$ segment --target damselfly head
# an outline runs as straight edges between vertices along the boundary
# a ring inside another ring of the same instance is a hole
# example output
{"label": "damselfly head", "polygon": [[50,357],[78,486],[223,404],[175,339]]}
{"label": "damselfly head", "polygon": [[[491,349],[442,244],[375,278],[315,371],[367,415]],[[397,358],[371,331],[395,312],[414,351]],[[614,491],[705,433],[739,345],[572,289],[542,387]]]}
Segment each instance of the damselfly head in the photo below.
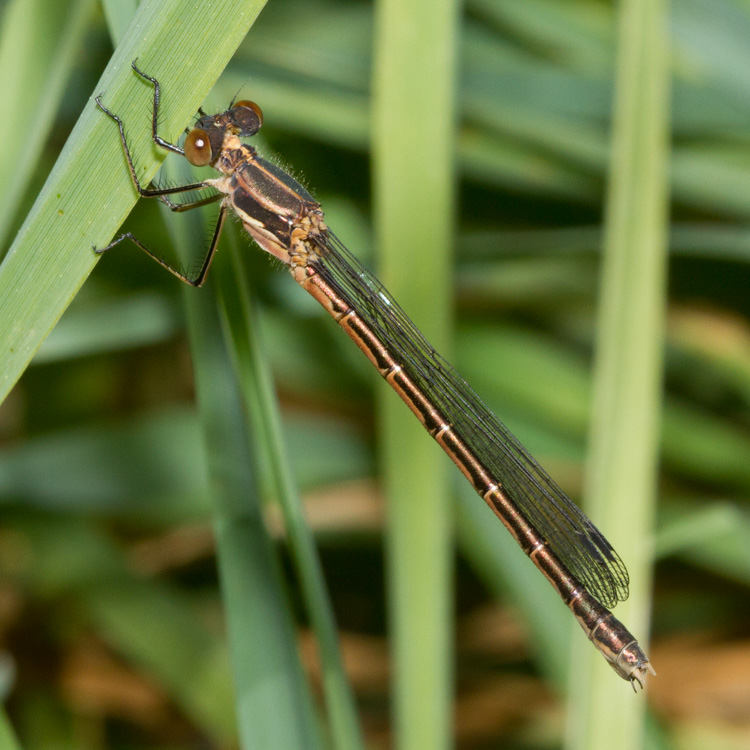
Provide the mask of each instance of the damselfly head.
{"label": "damselfly head", "polygon": [[217,129],[223,131],[229,131],[241,137],[249,137],[255,135],[262,125],[263,117],[260,107],[254,102],[247,100],[243,100],[235,103],[227,110],[221,113],[212,115],[204,115],[197,120],[194,128],[206,130]]}
{"label": "damselfly head", "polygon": [[195,127],[189,132],[184,145],[185,155],[189,162],[195,166],[205,166],[214,163],[220,154],[223,144],[225,133],[230,132],[240,137],[250,137],[258,132],[262,124],[263,115],[259,106],[255,103],[248,100],[243,100],[236,103],[229,109],[222,113],[214,115],[205,115],[198,120]]}

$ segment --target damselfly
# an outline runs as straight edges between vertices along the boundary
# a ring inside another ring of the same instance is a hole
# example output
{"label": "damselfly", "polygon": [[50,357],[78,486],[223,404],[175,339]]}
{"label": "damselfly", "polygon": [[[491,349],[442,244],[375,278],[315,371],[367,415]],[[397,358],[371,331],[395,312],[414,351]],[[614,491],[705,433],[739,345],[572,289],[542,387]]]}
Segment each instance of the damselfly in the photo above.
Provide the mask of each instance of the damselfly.
{"label": "damselfly", "polygon": [[[263,124],[260,108],[251,101],[238,101],[221,114],[201,115],[180,148],[157,135],[160,83],[133,64],[134,72],[153,85],[152,139],[161,148],[183,155],[193,166],[213,166],[221,176],[177,187],[144,188],[138,179],[120,118],[103,106],[100,94],[95,103],[116,123],[131,176],[141,197],[159,197],[171,210],[179,212],[220,201],[219,218],[204,263],[194,278],[169,265],[128,232],[95,252],[103,253],[128,238],[183,282],[198,287],[205,281],[227,212],[232,210],[258,245],[287,266],[295,280],[324,307],[379,371],[462,472],[557,591],[597,649],[620,676],[638,687],[653,669],[637,641],[608,609],[627,597],[629,581],[626,568],[607,540],[502,424],[454,369],[434,350],[380,282],[357,261],[325,223],[321,205],[289,174],[261,157],[240,139],[255,135]],[[171,202],[169,195],[210,189],[208,196],[183,204]]]}

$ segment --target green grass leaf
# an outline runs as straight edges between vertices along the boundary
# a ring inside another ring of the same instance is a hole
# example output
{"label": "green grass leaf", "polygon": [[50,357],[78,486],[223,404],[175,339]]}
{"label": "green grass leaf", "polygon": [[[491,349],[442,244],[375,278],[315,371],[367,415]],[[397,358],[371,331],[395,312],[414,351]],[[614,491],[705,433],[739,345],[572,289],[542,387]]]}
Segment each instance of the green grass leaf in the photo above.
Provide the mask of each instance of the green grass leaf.
{"label": "green grass leaf", "polygon": [[[391,0],[379,4],[375,41],[373,109],[374,203],[382,280],[436,346],[445,351],[450,334],[452,306],[450,297],[455,177],[455,119],[459,16],[457,3],[407,3]],[[451,741],[452,662],[449,649],[452,629],[449,619],[450,605],[452,514],[447,462],[406,407],[381,385],[380,414],[380,444],[389,509],[387,535],[391,629],[394,661],[394,717],[397,748],[449,748]]]}
{"label": "green grass leaf", "polygon": [[[629,600],[618,607],[617,615],[641,642],[646,653],[656,496],[663,360],[669,190],[668,177],[669,141],[669,88],[668,21],[666,3],[649,0],[629,0],[619,5],[617,63],[611,161],[605,220],[604,254],[601,277],[589,455],[585,487],[585,507],[627,563],[631,582]],[[579,639],[574,647],[575,669],[571,671],[568,748],[641,748],[644,734],[645,702],[630,701],[614,713],[608,710],[628,688],[616,682],[600,655]]]}
{"label": "green grass leaf", "polygon": [[51,128],[67,82],[73,70],[76,56],[80,52],[88,22],[93,14],[93,0],[75,0],[50,3],[46,0],[15,0],[4,7],[0,32],[0,70],[8,71],[0,88],[0,111],[13,113],[14,133],[23,134],[22,144],[18,138],[0,138],[0,163],[13,165],[13,179],[0,180],[0,247],[4,247],[16,211],[29,184]]}
{"label": "green grass leaf", "polygon": [[[91,246],[106,246],[138,199],[126,168],[115,125],[95,107],[92,99],[82,114],[52,172],[0,268],[0,402],[5,397],[97,263]],[[105,104],[125,120],[144,184],[153,176],[164,156],[149,140],[148,128],[141,127],[144,101],[150,101],[150,87],[136,77],[129,65],[137,57],[142,68],[160,79],[165,91],[178,93],[166,98],[160,120],[161,133],[168,138],[176,138],[218,77],[264,4],[259,0],[239,4],[230,0],[192,2],[181,0],[169,3],[144,2],[92,94],[103,93]],[[217,26],[225,29],[220,36],[212,32]],[[230,15],[232,24],[222,23]]]}

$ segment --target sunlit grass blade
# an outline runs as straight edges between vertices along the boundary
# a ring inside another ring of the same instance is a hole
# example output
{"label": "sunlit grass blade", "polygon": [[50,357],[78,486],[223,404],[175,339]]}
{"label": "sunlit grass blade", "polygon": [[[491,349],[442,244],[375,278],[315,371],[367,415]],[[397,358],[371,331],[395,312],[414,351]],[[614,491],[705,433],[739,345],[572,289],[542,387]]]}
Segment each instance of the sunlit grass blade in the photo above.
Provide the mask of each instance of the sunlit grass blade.
{"label": "sunlit grass blade", "polygon": [[[664,316],[666,295],[666,262],[668,213],[669,75],[670,65],[666,3],[650,0],[629,0],[619,6],[619,45],[615,94],[613,148],[605,225],[604,257],[599,307],[599,329],[592,409],[590,454],[585,490],[586,508],[629,566],[631,599],[618,607],[617,615],[637,636],[646,650],[652,558],[652,543],[659,439]],[[575,668],[571,673],[571,697],[568,748],[641,748],[646,702],[621,699],[625,688],[587,644],[575,643]]]}
{"label": "sunlit grass blade", "polygon": [[0,111],[13,113],[13,125],[15,133],[23,133],[23,144],[16,138],[0,138],[0,163],[13,166],[13,179],[0,180],[0,248],[4,247],[16,212],[30,180],[52,126],[55,115],[93,12],[94,0],[72,0],[68,2],[50,3],[46,0],[15,0],[4,7],[0,31],[0,70],[5,71],[0,89]]}
{"label": "sunlit grass blade", "polygon": [[[437,348],[446,351],[452,310],[450,268],[454,227],[454,187],[455,89],[459,17],[457,3],[403,3],[398,0],[380,2],[376,22],[373,105],[374,205],[382,280]],[[422,427],[393,394],[380,392],[380,445],[389,507],[387,537],[390,621],[394,667],[393,713],[396,735],[395,746],[411,750],[447,748],[452,744],[451,570],[452,566],[451,512],[447,462],[423,432]]]}
{"label": "sunlit grass blade", "polygon": [[[138,198],[125,165],[114,124],[90,103],[81,116],[45,186],[27,218],[0,269],[0,402],[7,394],[97,262],[91,246],[106,246]],[[165,88],[181,90],[181,95],[165,103],[160,124],[164,137],[173,138],[179,134],[225,66],[262,7],[262,0],[239,3],[228,0],[193,2],[178,0],[168,3],[144,2],[93,93],[104,92],[105,102],[127,122],[140,122],[149,89],[130,70],[131,61],[137,57],[144,68],[160,78]],[[149,182],[164,156],[151,143],[148,128],[136,128],[131,134],[142,180]],[[206,31],[219,25],[225,30],[206,46]],[[224,24],[225,17],[232,17],[232,24]]]}

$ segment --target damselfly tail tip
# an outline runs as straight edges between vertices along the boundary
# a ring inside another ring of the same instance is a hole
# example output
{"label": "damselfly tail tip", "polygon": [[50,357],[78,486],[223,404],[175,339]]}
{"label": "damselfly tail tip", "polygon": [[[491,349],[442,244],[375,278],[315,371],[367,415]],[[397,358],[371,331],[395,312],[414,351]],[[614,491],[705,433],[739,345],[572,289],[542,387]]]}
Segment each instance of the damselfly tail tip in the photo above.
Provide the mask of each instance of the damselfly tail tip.
{"label": "damselfly tail tip", "polygon": [[650,662],[646,661],[646,662],[638,665],[628,677],[635,693],[637,693],[639,689],[644,689],[646,679],[649,674],[656,677],[656,673]]}

